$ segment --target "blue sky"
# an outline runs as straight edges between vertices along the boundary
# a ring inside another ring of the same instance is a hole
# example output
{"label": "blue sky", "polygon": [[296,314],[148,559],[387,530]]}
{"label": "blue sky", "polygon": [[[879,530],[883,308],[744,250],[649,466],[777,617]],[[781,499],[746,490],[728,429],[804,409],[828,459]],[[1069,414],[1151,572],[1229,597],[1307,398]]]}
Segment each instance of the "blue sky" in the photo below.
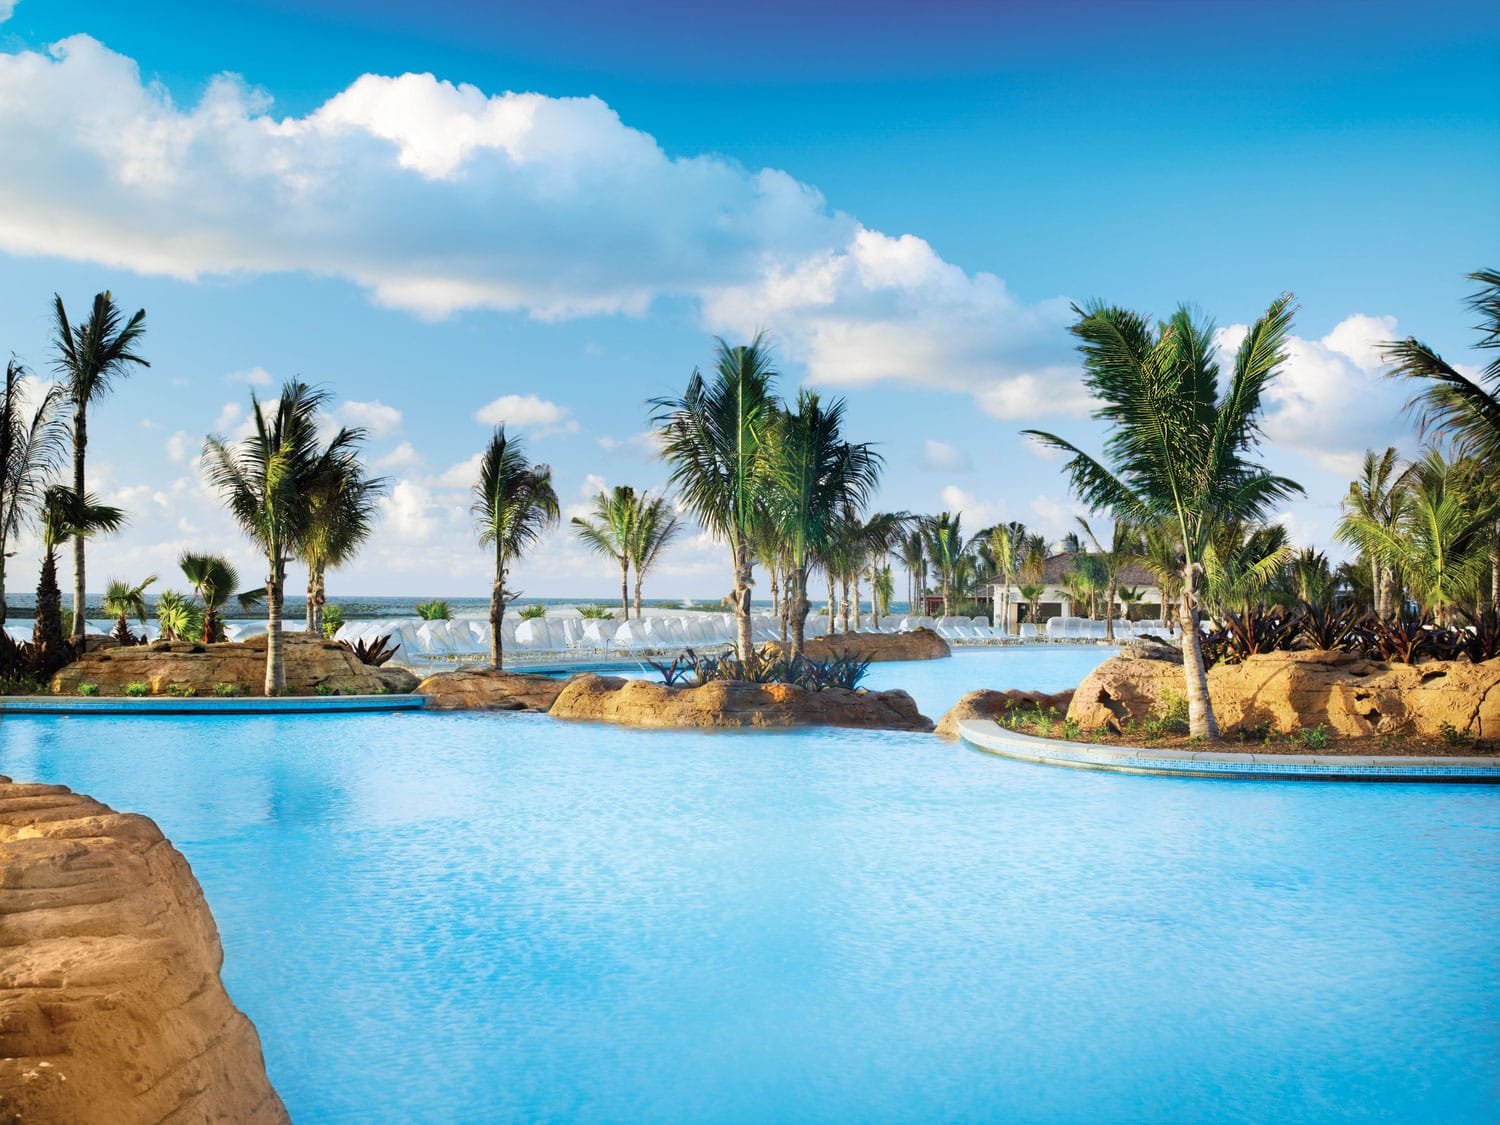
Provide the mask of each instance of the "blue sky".
{"label": "blue sky", "polygon": [[[261,570],[198,478],[193,461],[206,431],[236,432],[250,397],[297,375],[333,390],[338,420],[370,426],[370,455],[393,485],[376,544],[334,583],[334,593],[483,593],[486,563],[466,525],[465,473],[492,420],[505,418],[555,470],[562,501],[575,509],[603,483],[659,487],[665,475],[644,438],[647,398],[679,389],[719,333],[737,341],[762,326],[776,339],[787,393],[804,381],[849,399],[850,436],[878,442],[888,461],[882,508],[963,509],[968,527],[1011,517],[1060,536],[1076,509],[1056,468],[1016,436],[1037,425],[1098,445],[1065,329],[1069,301],[1098,297],[1160,314],[1189,299],[1232,333],[1284,289],[1296,293],[1298,340],[1266,422],[1268,459],[1309,490],[1283,517],[1300,540],[1326,546],[1351,467],[1366,445],[1415,447],[1398,388],[1379,377],[1376,343],[1411,332],[1470,362],[1465,272],[1500,261],[1500,17],[1481,5],[1175,3],[706,5],[86,4],[21,0],[0,27],[0,147],[15,155],[0,186],[0,347],[46,375],[49,295],[80,309],[99,287],[148,312],[151,367],[97,410],[90,451],[97,486],[133,513],[131,529],[92,550],[94,578],[170,572],[181,548],[231,550],[248,576]],[[611,571],[559,534],[517,577],[531,595],[607,594]],[[721,550],[687,540],[663,566],[658,592],[707,597],[726,588]],[[24,543],[11,583],[25,586],[34,549]]]}

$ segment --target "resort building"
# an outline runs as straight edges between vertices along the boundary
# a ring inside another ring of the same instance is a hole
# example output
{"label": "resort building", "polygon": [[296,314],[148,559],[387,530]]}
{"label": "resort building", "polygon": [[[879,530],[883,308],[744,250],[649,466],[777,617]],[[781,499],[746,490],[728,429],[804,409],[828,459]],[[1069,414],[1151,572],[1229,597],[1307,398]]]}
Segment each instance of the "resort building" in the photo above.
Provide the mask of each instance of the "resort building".
{"label": "resort building", "polygon": [[[1054,617],[1089,617],[1089,607],[1085,600],[1077,600],[1066,584],[1068,578],[1075,570],[1079,552],[1061,552],[1047,558],[1039,582],[1045,585],[1034,623],[1039,625]],[[1119,571],[1114,617],[1135,620],[1163,619],[1162,593],[1152,572],[1140,564],[1128,564]],[[1020,623],[1032,620],[1027,600],[1020,592],[1021,582],[1009,586],[1008,618],[1004,624],[1009,632],[1015,633]],[[990,585],[997,616],[1004,603],[1005,585],[997,582]],[[1127,609],[1118,596],[1120,587],[1133,591],[1137,597]],[[1104,617],[1102,603],[1098,617]],[[1104,596],[1102,591],[1098,597],[1101,604]]]}

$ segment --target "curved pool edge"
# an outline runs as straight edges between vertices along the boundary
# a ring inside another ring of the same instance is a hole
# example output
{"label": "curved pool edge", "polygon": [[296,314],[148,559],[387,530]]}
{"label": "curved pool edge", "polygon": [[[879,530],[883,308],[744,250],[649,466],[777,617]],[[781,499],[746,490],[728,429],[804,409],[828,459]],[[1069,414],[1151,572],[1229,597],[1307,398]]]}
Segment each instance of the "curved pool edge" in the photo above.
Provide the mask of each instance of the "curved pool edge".
{"label": "curved pool edge", "polygon": [[960,741],[977,750],[1015,760],[1061,767],[1161,776],[1255,780],[1299,780],[1429,782],[1500,784],[1500,760],[1475,757],[1363,756],[1260,754],[1117,747],[1041,738],[1010,731],[991,720],[968,720],[958,723]]}
{"label": "curved pool edge", "polygon": [[110,715],[132,714],[181,716],[222,714],[243,715],[328,713],[382,713],[421,710],[428,700],[425,695],[384,695],[305,696],[200,698],[194,697],[82,697],[22,696],[0,698],[0,716],[13,714]]}

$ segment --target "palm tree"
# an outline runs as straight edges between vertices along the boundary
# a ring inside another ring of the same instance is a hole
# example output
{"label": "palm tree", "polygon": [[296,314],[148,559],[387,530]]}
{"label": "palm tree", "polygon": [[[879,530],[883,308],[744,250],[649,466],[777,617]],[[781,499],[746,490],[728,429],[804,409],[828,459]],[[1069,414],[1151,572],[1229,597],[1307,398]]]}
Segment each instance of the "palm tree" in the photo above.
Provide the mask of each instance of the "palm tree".
{"label": "palm tree", "polygon": [[1021,559],[1021,549],[1027,538],[1025,526],[1016,520],[995,526],[989,533],[989,545],[996,578],[1000,587],[999,596],[995,602],[995,626],[1009,632],[1010,587],[1015,583]]}
{"label": "palm tree", "polygon": [[1106,607],[1105,618],[1105,640],[1114,641],[1114,621],[1116,596],[1120,571],[1130,560],[1138,555],[1140,550],[1139,537],[1126,521],[1117,519],[1114,524],[1108,550],[1104,547],[1084,517],[1076,517],[1078,524],[1094,547],[1095,555],[1103,572]]}
{"label": "palm tree", "polygon": [[894,593],[894,581],[890,564],[885,564],[877,571],[872,581],[872,601],[878,625],[880,618],[889,613],[889,609]]}
{"label": "palm tree", "polygon": [[[1424,385],[1407,406],[1419,409],[1422,432],[1438,432],[1453,443],[1456,453],[1487,467],[1491,493],[1500,489],[1500,355],[1490,361],[1474,380],[1462,374],[1428,346],[1410,337],[1387,345],[1386,352],[1394,376],[1422,380]],[[1481,320],[1475,327],[1482,334],[1476,346],[1491,351],[1500,350],[1500,270],[1486,269],[1467,275],[1481,286],[1467,301]],[[1490,602],[1500,605],[1500,524],[1492,529],[1490,552]]]}
{"label": "palm tree", "polygon": [[[62,379],[73,407],[72,426],[73,450],[73,492],[80,497],[86,496],[85,467],[87,440],[87,416],[89,406],[109,392],[115,379],[127,375],[127,365],[150,366],[147,361],[131,349],[145,332],[145,311],[141,308],[122,327],[121,314],[108,290],[95,296],[89,318],[81,324],[71,325],[60,296],[54,294],[56,369]],[[74,610],[73,637],[82,639],[85,619],[85,536],[74,538]]]}
{"label": "palm tree", "polygon": [[898,546],[898,551],[903,567],[907,570],[909,586],[908,613],[915,616],[921,613],[918,603],[925,588],[926,576],[926,544],[922,521],[918,519],[910,530],[905,533]]}
{"label": "palm tree", "polygon": [[248,439],[231,445],[215,435],[205,440],[203,461],[208,479],[218,490],[244,533],[264,552],[268,568],[265,584],[268,620],[265,695],[272,696],[285,690],[283,631],[284,588],[287,563],[307,540],[315,514],[312,498],[330,486],[328,482],[348,472],[363,430],[341,429],[325,449],[318,449],[317,413],[328,400],[328,393],[295,380],[284,385],[275,408],[267,417],[253,391],[251,417],[255,430]]}
{"label": "palm tree", "polygon": [[560,508],[552,483],[550,466],[527,463],[521,438],[509,438],[501,425],[494,432],[481,461],[478,479],[473,487],[471,510],[478,528],[480,546],[493,546],[495,567],[490,604],[491,658],[495,670],[503,669],[503,619],[506,603],[514,595],[505,586],[510,566],[538,541],[544,531],[559,520]]}
{"label": "palm tree", "polygon": [[122,580],[112,579],[108,582],[102,605],[104,614],[117,619],[114,635],[124,645],[135,643],[129,628],[127,617],[134,616],[144,626],[147,616],[145,590],[158,579],[156,575],[151,575],[134,587]]}
{"label": "palm tree", "polygon": [[1254,604],[1262,600],[1274,582],[1294,556],[1285,527],[1278,524],[1262,525],[1227,518],[1217,526],[1209,538],[1203,554],[1203,587],[1200,598],[1202,604],[1221,610],[1233,610],[1247,615]]}
{"label": "palm tree", "polygon": [[168,589],[158,596],[156,613],[162,639],[169,641],[186,640],[202,631],[202,614],[189,596]]}
{"label": "palm tree", "polygon": [[672,466],[670,481],[687,507],[709,531],[728,542],[733,562],[733,586],[730,598],[737,625],[737,656],[747,664],[755,661],[751,624],[751,603],[753,576],[753,537],[764,494],[766,477],[763,450],[775,410],[771,390],[777,374],[762,334],[748,345],[732,347],[721,339],[717,341],[715,369],[711,384],[695,369],[681,397],[652,399],[653,423],[660,428],[663,458]]}
{"label": "palm tree", "polygon": [[849,531],[840,518],[847,509],[861,507],[878,483],[881,459],[867,444],[850,444],[841,437],[846,402],[839,398],[824,406],[816,393],[800,391],[795,411],[776,411],[768,444],[771,449],[765,503],[772,525],[787,554],[786,595],[790,603],[789,651],[792,657],[800,656],[804,648],[806,619],[810,610],[807,588],[808,568],[815,558],[828,558],[834,534]]}
{"label": "palm tree", "polygon": [[[867,549],[872,595],[872,625],[878,626],[881,612],[878,608],[875,593],[879,572],[885,565],[889,555],[901,545],[907,530],[918,518],[911,513],[903,511],[891,513],[874,513],[863,523],[862,536]],[[859,601],[856,597],[856,614]]]}
{"label": "palm tree", "polygon": [[3,393],[0,397],[0,628],[5,625],[8,615],[5,594],[6,563],[12,541],[23,525],[39,511],[46,480],[54,472],[63,452],[66,430],[57,416],[64,392],[59,384],[50,385],[32,410],[27,411],[23,386],[26,371],[16,360],[7,363]]}
{"label": "palm tree", "polygon": [[1326,606],[1332,603],[1335,585],[1335,577],[1326,555],[1309,546],[1295,553],[1287,565],[1285,576],[1291,592],[1300,603],[1309,606]]}
{"label": "palm tree", "polygon": [[600,491],[595,498],[591,519],[573,517],[570,522],[579,538],[592,552],[606,556],[619,564],[621,572],[621,604],[623,617],[629,618],[629,572],[631,564],[631,545],[638,508],[636,492],[632,487],[621,485],[608,492]]}
{"label": "palm tree", "polygon": [[1381,454],[1366,450],[1359,479],[1352,482],[1342,504],[1343,514],[1335,531],[1335,538],[1357,548],[1369,562],[1375,611],[1382,620],[1390,620],[1393,614],[1394,568],[1384,564],[1373,545],[1377,537],[1371,529],[1379,529],[1388,535],[1399,526],[1403,518],[1406,501],[1404,474],[1400,472],[1397,449],[1389,447]]}
{"label": "palm tree", "polygon": [[1040,601],[1047,588],[1045,584],[1040,582],[1022,583],[1018,588],[1020,594],[1028,606],[1028,622],[1034,625],[1038,624]]}
{"label": "palm tree", "polygon": [[1258,439],[1257,420],[1264,390],[1280,368],[1293,312],[1290,295],[1283,295],[1250,327],[1237,354],[1227,390],[1221,399],[1211,324],[1194,322],[1186,305],[1153,332],[1147,317],[1099,303],[1075,310],[1079,320],[1071,329],[1080,340],[1089,389],[1104,404],[1094,415],[1112,426],[1105,448],[1113,470],[1058,436],[1034,430],[1026,433],[1072,456],[1066,467],[1075,490],[1088,505],[1139,525],[1170,522],[1183,561],[1183,590],[1177,606],[1182,632],[1190,733],[1213,740],[1220,736],[1210,703],[1198,629],[1199,599],[1205,555],[1215,530],[1227,520],[1258,520],[1276,502],[1302,490],[1294,481],[1273,474],[1248,459]]}
{"label": "palm tree", "polygon": [[326,595],[326,571],[349,563],[373,532],[378,500],[385,487],[383,478],[367,478],[356,456],[357,439],[329,460],[329,470],[308,498],[311,509],[308,527],[296,546],[296,556],[309,567],[305,626],[311,635],[321,636]]}
{"label": "palm tree", "polygon": [[[240,581],[236,570],[228,560],[221,556],[185,552],[178,558],[178,565],[202,605],[202,622],[201,641],[206,644],[223,641],[224,633],[220,610],[235,593]],[[242,606],[258,601],[264,595],[261,590],[238,595]]]}
{"label": "palm tree", "polygon": [[1116,594],[1122,608],[1122,616],[1129,622],[1132,607],[1142,602],[1142,590],[1132,586],[1118,586]]}
{"label": "palm tree", "polygon": [[635,615],[638,620],[642,615],[642,589],[645,577],[654,567],[667,547],[677,538],[682,529],[681,522],[670,500],[664,496],[648,500],[643,493],[637,503],[637,512],[628,546],[630,562],[635,571],[634,594]]}
{"label": "palm tree", "polygon": [[43,649],[44,663],[62,663],[67,659],[61,614],[61,593],[56,580],[56,555],[58,547],[69,539],[85,538],[94,533],[114,533],[125,524],[125,515],[119,508],[102,504],[93,496],[80,496],[67,486],[54,485],[45,490],[42,505],[41,526],[44,554],[37,591],[33,640]]}
{"label": "palm tree", "polygon": [[953,570],[955,562],[964,549],[960,527],[961,517],[945,511],[930,520],[925,527],[925,542],[927,554],[938,570],[943,602],[943,616],[950,616]]}

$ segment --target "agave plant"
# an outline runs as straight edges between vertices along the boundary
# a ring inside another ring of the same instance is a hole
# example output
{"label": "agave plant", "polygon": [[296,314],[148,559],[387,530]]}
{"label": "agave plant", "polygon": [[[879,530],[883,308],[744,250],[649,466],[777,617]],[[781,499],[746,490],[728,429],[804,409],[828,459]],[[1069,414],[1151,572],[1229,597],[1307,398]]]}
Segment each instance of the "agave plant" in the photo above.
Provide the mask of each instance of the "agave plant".
{"label": "agave plant", "polygon": [[452,619],[453,615],[450,603],[441,599],[435,599],[430,601],[417,603],[413,607],[414,613],[421,619],[425,621],[447,621]]}
{"label": "agave plant", "polygon": [[375,667],[379,667],[391,660],[401,647],[399,644],[391,645],[392,635],[388,634],[377,637],[368,644],[362,640],[352,644],[346,641],[339,641],[338,644],[353,653],[362,664]]}

